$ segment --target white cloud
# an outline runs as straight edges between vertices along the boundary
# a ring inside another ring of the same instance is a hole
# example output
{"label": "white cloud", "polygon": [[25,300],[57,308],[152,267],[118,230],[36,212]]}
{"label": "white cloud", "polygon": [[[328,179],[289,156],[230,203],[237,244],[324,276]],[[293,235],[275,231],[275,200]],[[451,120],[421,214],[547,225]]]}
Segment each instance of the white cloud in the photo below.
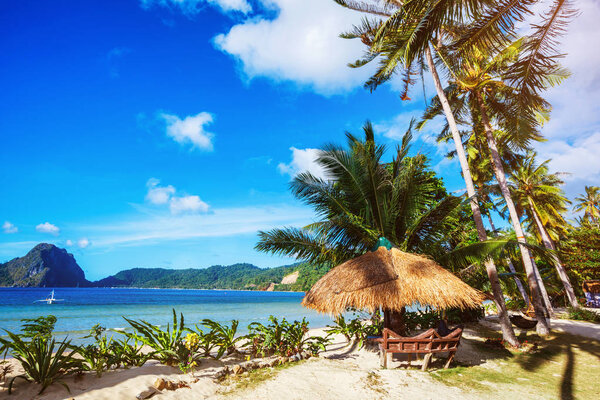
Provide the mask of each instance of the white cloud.
{"label": "white cloud", "polygon": [[90,245],[90,241],[86,238],[82,238],[78,240],[77,244],[79,248],[85,248],[89,246]]}
{"label": "white cloud", "polygon": [[167,204],[171,196],[175,193],[175,189],[172,185],[164,186],[159,186],[160,181],[154,178],[150,178],[147,183],[148,191],[146,195],[146,200],[151,203],[156,205]]}
{"label": "white cloud", "polygon": [[567,181],[581,180],[596,184],[600,179],[600,131],[588,136],[581,136],[570,143],[563,140],[555,140],[540,144],[538,148],[541,160],[551,159],[550,164],[553,171],[564,172],[570,173],[562,178]]}
{"label": "white cloud", "polygon": [[58,227],[48,222],[44,222],[46,223],[38,224],[36,227],[36,231],[43,233],[49,233],[56,236],[59,234],[60,230]]}
{"label": "white cloud", "polygon": [[227,12],[238,11],[247,14],[251,12],[252,8],[250,4],[245,0],[207,0],[208,3],[213,4],[219,7],[222,11]]}
{"label": "white cloud", "polygon": [[320,150],[312,148],[300,149],[291,146],[292,155],[292,159],[289,164],[279,163],[277,167],[280,173],[289,175],[292,177],[302,172],[309,172],[319,178],[326,179],[326,173],[322,166],[315,161],[319,154]]}
{"label": "white cloud", "polygon": [[585,134],[589,135],[600,130],[600,113],[598,113],[598,99],[600,99],[600,69],[595,67],[600,64],[600,51],[593,50],[593,43],[600,43],[600,30],[597,25],[600,18],[600,2],[592,0],[581,0],[576,2],[576,6],[582,13],[569,25],[566,36],[560,39],[562,43],[561,49],[567,56],[560,62],[571,70],[572,75],[561,85],[550,90],[548,98],[553,106],[553,110],[550,122],[545,126],[544,133],[550,138],[572,138]]}
{"label": "white cloud", "polygon": [[160,205],[169,204],[169,208],[172,214],[188,213],[207,212],[210,208],[208,204],[201,200],[199,196],[195,195],[186,195],[174,196],[177,191],[175,187],[171,185],[164,186],[160,186],[160,181],[155,178],[150,178],[147,182],[148,191],[145,197],[146,201],[154,205]]}
{"label": "white cloud", "polygon": [[188,195],[190,196],[176,197],[171,198],[169,205],[170,211],[174,214],[178,214],[187,212],[192,213],[203,212],[207,212],[209,208],[209,205],[201,200],[199,196],[195,195]]}
{"label": "white cloud", "polygon": [[7,222],[6,220],[2,226],[3,232],[7,234],[17,233],[18,231],[18,227],[15,226],[15,225],[8,221]]}
{"label": "white cloud", "polygon": [[347,67],[348,62],[353,62],[364,53],[364,45],[358,40],[340,39],[339,34],[351,29],[353,24],[359,24],[362,14],[344,8],[329,0],[262,0],[263,5],[280,11],[274,19],[267,19],[263,16],[248,19],[232,27],[229,32],[215,37],[215,45],[222,51],[231,55],[239,62],[245,76],[249,79],[260,76],[279,81],[289,81],[312,88],[317,92],[326,95],[342,93],[361,86],[371,73],[372,67],[354,69]]}
{"label": "white cloud", "polygon": [[171,8],[179,8],[184,14],[191,15],[196,14],[202,10],[204,4],[208,3],[216,6],[225,12],[230,12],[237,11],[246,14],[252,11],[251,5],[245,0],[140,0],[143,8],[149,8],[154,5]]}
{"label": "white cloud", "polygon": [[67,239],[65,243],[66,245],[67,246],[72,246],[73,244],[72,240],[68,239],[68,241]]}
{"label": "white cloud", "polygon": [[162,113],[158,116],[166,122],[166,134],[180,144],[191,143],[193,147],[209,151],[213,151],[213,145],[212,140],[215,134],[205,131],[205,126],[213,122],[213,116],[205,111],[193,116],[188,116],[182,119],[175,115]]}

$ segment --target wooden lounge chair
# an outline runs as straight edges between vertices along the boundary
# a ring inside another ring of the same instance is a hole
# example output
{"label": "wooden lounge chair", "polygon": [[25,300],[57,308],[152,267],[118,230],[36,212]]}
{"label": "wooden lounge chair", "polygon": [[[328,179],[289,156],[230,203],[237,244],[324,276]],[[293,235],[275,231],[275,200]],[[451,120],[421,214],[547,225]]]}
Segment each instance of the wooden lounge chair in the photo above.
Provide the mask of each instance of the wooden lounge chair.
{"label": "wooden lounge chair", "polygon": [[449,353],[448,359],[444,367],[445,370],[450,366],[460,343],[460,339],[462,335],[462,328],[457,328],[453,330],[446,336],[440,336],[434,329],[430,329],[420,334],[413,337],[404,337],[397,334],[389,329],[384,328],[382,337],[379,343],[381,365],[387,369],[387,364],[388,354],[399,353],[407,354],[409,365],[411,364],[413,354],[425,354],[422,370],[424,371],[428,368],[431,358],[434,353]]}

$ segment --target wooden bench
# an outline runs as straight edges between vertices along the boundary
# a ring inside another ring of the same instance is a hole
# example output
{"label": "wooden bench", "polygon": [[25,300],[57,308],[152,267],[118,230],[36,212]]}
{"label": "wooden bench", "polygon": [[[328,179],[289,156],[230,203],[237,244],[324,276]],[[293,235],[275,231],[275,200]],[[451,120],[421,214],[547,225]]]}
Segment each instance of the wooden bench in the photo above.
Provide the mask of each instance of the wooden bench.
{"label": "wooden bench", "polygon": [[448,359],[444,367],[445,370],[450,366],[460,343],[460,339],[462,335],[462,328],[456,328],[450,332],[447,336],[440,336],[435,329],[430,329],[420,334],[413,337],[404,337],[397,334],[388,328],[384,328],[382,334],[381,338],[377,340],[379,345],[381,365],[387,369],[387,364],[388,354],[399,353],[407,354],[409,366],[411,362],[413,354],[425,354],[422,370],[424,371],[428,368],[431,358],[434,353],[449,353]]}

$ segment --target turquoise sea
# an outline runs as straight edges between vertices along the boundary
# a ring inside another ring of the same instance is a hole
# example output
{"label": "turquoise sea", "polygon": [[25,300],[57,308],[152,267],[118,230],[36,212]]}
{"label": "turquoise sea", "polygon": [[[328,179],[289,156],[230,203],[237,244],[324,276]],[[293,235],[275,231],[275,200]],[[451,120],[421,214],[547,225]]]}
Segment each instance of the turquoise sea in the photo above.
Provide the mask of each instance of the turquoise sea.
{"label": "turquoise sea", "polygon": [[34,301],[47,298],[53,288],[0,288],[0,336],[5,332],[1,329],[17,332],[20,328],[22,319],[51,314],[57,317],[55,332],[59,337],[68,336],[78,343],[92,326],[98,323],[109,329],[121,329],[129,327],[122,316],[132,319],[142,319],[157,325],[165,326],[172,321],[172,308],[184,314],[186,323],[192,326],[205,317],[221,322],[227,322],[233,319],[240,320],[239,331],[245,334],[247,325],[254,321],[265,323],[270,315],[291,320],[300,320],[305,316],[310,323],[309,328],[322,327],[331,322],[331,318],[305,308],[300,304],[304,293],[213,290],[141,289],[117,288],[55,288],[55,298],[64,300],[51,305]]}

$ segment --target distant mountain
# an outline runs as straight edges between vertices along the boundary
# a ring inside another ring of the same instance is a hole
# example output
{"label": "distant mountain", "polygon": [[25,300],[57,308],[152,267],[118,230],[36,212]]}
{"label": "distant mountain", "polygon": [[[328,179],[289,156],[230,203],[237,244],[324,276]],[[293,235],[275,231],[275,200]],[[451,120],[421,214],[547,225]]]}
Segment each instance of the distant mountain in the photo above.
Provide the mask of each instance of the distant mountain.
{"label": "distant mountain", "polygon": [[0,286],[39,287],[47,286],[50,287],[64,287],[89,286],[90,282],[86,280],[84,272],[74,259],[73,255],[69,253],[64,249],[59,248],[51,244],[42,243],[37,245],[23,257],[17,258],[0,265]]}
{"label": "distant mountain", "polygon": [[136,268],[122,271],[114,275],[92,283],[92,286],[103,287],[132,287],[155,288],[190,288],[213,289],[265,289],[272,282],[280,282],[286,274],[293,272],[294,266],[287,266],[265,269],[249,264],[235,264],[228,266],[213,266],[203,269],[193,269]]}
{"label": "distant mountain", "polygon": [[84,273],[75,260],[72,254],[51,244],[41,243],[36,246],[25,256],[0,265],[0,286],[35,287],[129,287],[154,288],[265,290],[280,290],[307,291],[328,269],[324,267],[314,267],[307,264],[296,264],[272,268],[260,268],[251,264],[242,263],[225,266],[218,265],[205,268],[174,269],[154,268],[135,268],[121,271],[116,274],[94,282],[86,280]]}

